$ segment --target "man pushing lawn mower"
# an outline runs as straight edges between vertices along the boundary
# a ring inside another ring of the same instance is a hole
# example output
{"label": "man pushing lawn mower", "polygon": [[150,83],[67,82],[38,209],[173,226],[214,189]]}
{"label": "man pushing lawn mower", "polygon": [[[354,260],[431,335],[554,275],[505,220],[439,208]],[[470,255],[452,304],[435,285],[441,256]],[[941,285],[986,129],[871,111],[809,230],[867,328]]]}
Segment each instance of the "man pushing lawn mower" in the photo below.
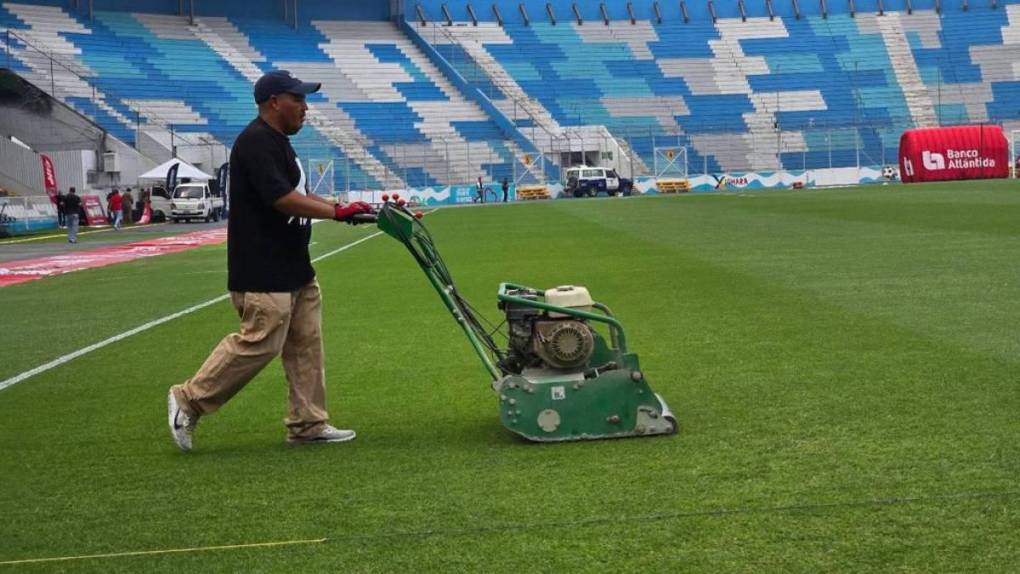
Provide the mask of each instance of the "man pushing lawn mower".
{"label": "man pushing lawn mower", "polygon": [[290,443],[344,442],[355,438],[355,431],[338,429],[329,424],[326,410],[320,292],[308,251],[312,219],[329,219],[356,224],[358,214],[373,213],[372,206],[360,201],[344,206],[307,193],[305,174],[288,138],[302,129],[307,108],[304,97],[319,90],[321,84],[302,82],[283,70],[274,70],[261,77],[254,86],[254,95],[259,114],[237,138],[230,156],[230,195],[231,215],[228,226],[228,287],[233,305],[241,318],[240,330],[223,338],[193,377],[181,385],[172,386],[168,394],[168,422],[174,442],[185,452],[192,449],[192,434],[200,418],[218,410],[277,356],[281,354],[289,389],[290,408],[285,423]]}

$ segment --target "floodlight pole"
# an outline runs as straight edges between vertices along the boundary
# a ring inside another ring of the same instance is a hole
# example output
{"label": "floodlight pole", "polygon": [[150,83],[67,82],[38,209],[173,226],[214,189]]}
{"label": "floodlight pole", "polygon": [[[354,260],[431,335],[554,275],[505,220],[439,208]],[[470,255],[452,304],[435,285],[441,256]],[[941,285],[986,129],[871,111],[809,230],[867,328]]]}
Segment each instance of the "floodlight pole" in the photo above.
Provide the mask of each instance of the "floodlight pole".
{"label": "floodlight pole", "polygon": [[1010,134],[1009,144],[1010,148],[1010,163],[1009,167],[1012,179],[1017,177],[1016,164],[1016,138],[1019,133],[1017,130],[1012,130]]}
{"label": "floodlight pole", "polygon": [[[781,131],[779,115],[780,113],[780,94],[777,87],[776,96],[775,125],[777,141],[776,160],[776,166],[777,172],[782,170],[781,153]],[[776,75],[778,76],[781,71],[781,64],[776,64]]]}
{"label": "floodlight pole", "polygon": [[860,107],[859,93],[857,87],[858,61],[854,60],[854,65],[853,88],[854,95],[855,123],[854,128],[855,143],[856,165],[859,174],[860,166],[859,125],[860,121],[859,117]]}
{"label": "floodlight pole", "polygon": [[941,95],[942,77],[941,66],[938,69],[937,94],[937,116],[938,126],[942,126],[941,117]]}

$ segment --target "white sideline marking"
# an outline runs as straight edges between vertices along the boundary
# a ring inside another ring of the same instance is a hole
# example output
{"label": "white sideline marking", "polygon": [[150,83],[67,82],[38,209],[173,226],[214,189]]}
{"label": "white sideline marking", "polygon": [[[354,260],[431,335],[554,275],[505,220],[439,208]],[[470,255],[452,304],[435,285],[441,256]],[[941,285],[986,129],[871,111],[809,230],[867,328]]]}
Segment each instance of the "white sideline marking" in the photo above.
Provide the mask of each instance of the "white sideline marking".
{"label": "white sideline marking", "polygon": [[[61,365],[81,356],[157,326],[188,314],[225,300],[229,298],[229,293],[177,312],[149,322],[122,333],[57,358],[49,362],[0,382],[0,391],[32,377]],[[313,263],[341,252],[382,234],[382,230],[312,259]]]}
{"label": "white sideline marking", "polygon": [[352,243],[340,247],[340,248],[319,256],[311,260],[312,264],[350,248],[382,234],[381,230],[370,235]]}
{"label": "white sideline marking", "polygon": [[[27,238],[7,240],[0,242],[0,245],[4,245],[22,243],[45,239],[60,238],[67,238],[67,232],[41,236],[35,236]],[[157,223],[153,224],[133,224],[129,227],[122,228],[128,230],[144,227],[148,227],[166,225],[165,223]],[[104,232],[110,232],[114,230],[111,228],[97,229],[77,233],[80,236]]]}
{"label": "white sideline marking", "polygon": [[210,300],[147,323],[60,357],[30,370],[0,382],[0,391],[31,377],[56,367],[88,353],[159,325],[222,301],[228,298],[230,294],[225,294]]}
{"label": "white sideline marking", "polygon": [[319,539],[268,542],[214,546],[158,550],[125,552],[100,554],[72,556],[2,561],[0,565],[8,565],[51,562],[89,559],[122,557],[179,553],[264,547],[305,544],[315,544],[327,542],[326,538]]}

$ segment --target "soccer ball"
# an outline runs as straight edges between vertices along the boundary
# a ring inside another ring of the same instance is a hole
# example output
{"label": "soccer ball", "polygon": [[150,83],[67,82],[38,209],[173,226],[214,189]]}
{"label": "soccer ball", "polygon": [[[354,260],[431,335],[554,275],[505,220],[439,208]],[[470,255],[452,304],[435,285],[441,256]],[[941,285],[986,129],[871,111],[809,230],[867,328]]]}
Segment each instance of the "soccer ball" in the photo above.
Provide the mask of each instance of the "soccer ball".
{"label": "soccer ball", "polygon": [[893,180],[897,179],[897,170],[892,166],[885,166],[882,170],[882,176],[887,180]]}

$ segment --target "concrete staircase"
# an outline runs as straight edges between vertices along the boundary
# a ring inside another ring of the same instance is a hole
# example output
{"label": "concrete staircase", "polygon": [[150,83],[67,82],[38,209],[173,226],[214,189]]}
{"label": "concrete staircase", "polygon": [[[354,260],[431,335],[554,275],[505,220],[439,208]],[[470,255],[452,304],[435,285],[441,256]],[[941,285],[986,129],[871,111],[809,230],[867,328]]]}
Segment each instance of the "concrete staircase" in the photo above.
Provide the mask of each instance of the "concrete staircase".
{"label": "concrete staircase", "polygon": [[932,127],[938,123],[930,93],[922,80],[909,43],[906,37],[898,12],[890,12],[883,16],[867,15],[874,19],[883,39],[895,76],[904,96],[914,127]]}

